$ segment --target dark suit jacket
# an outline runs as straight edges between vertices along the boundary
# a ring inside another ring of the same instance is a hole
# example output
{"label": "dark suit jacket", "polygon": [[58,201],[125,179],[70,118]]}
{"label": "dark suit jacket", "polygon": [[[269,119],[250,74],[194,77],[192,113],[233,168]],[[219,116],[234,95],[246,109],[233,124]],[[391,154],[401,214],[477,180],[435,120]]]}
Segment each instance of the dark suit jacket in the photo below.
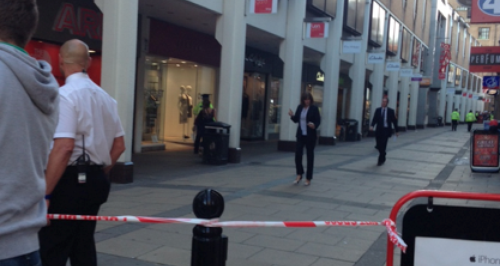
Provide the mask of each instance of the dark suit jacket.
{"label": "dark suit jacket", "polygon": [[397,121],[394,110],[388,107],[386,107],[387,111],[387,121],[388,127],[384,129],[384,119],[382,116],[382,108],[377,108],[375,112],[373,120],[371,124],[372,128],[373,127],[377,124],[376,131],[376,136],[379,137],[391,137],[393,132],[392,124],[393,126],[394,124],[394,129],[397,133],[398,132]]}
{"label": "dark suit jacket", "polygon": [[[321,121],[321,119],[318,107],[314,105],[310,105],[307,114],[306,123],[313,122],[315,126],[315,129],[311,129],[310,127],[307,127],[307,138],[312,137],[310,138],[316,139],[317,137],[317,129],[319,128]],[[291,117],[291,120],[295,123],[299,123],[299,125],[297,129],[296,136],[298,138],[302,136],[302,132],[300,126],[300,119],[301,113],[303,109],[302,105],[299,105],[296,110],[295,115]]]}

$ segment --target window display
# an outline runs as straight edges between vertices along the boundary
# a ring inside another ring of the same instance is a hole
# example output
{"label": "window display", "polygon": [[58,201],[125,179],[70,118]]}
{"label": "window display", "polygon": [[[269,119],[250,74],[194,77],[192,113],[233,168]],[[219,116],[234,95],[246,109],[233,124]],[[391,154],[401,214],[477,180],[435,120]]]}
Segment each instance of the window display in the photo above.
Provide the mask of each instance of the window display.
{"label": "window display", "polygon": [[261,139],[264,137],[265,109],[266,81],[266,77],[264,74],[256,73],[244,73],[243,86],[242,109],[241,134],[241,139]]}
{"label": "window display", "polygon": [[146,73],[144,95],[145,98],[143,122],[143,142],[165,142],[192,143],[192,130],[194,121],[196,108],[201,102],[201,95],[205,93],[209,95],[215,108],[217,108],[213,101],[215,94],[217,70],[214,68],[200,65],[196,63],[173,58],[167,59],[148,57],[146,60]]}
{"label": "window display", "polygon": [[281,106],[281,100],[282,90],[280,89],[282,84],[282,80],[277,78],[273,78],[271,82],[271,86],[269,92],[268,101],[267,111],[268,109],[268,130],[267,128],[268,139],[270,139],[272,134],[276,135],[276,138],[279,131],[280,118]]}

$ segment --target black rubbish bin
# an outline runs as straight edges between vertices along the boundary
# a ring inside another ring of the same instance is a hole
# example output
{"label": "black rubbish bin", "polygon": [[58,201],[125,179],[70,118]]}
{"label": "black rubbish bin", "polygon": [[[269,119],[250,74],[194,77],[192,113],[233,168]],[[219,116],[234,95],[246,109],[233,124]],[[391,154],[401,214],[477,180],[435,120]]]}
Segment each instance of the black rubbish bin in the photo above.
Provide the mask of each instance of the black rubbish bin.
{"label": "black rubbish bin", "polygon": [[205,132],[203,136],[203,162],[211,164],[226,164],[228,161],[229,139],[229,134],[231,125],[220,122],[214,122],[205,125]]}
{"label": "black rubbish bin", "polygon": [[353,119],[345,119],[346,134],[345,139],[347,141],[357,141],[358,139],[358,121]]}
{"label": "black rubbish bin", "polygon": [[442,121],[442,117],[440,116],[436,118],[437,120],[438,127],[439,126],[443,126]]}

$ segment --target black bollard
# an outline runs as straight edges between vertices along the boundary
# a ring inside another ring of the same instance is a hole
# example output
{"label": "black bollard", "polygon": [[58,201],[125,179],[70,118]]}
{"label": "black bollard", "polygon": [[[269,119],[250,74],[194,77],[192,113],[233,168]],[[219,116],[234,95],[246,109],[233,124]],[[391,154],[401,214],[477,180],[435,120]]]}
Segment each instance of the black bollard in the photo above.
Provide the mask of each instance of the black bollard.
{"label": "black bollard", "polygon": [[[193,232],[191,266],[224,266],[227,259],[228,240],[227,236],[222,235],[222,228],[218,227],[207,227],[196,225],[193,230]],[[224,200],[221,194],[214,190],[210,189],[206,189],[198,193],[195,197],[193,203],[193,211],[197,218],[206,219],[210,219],[219,218],[222,214],[224,210]]]}

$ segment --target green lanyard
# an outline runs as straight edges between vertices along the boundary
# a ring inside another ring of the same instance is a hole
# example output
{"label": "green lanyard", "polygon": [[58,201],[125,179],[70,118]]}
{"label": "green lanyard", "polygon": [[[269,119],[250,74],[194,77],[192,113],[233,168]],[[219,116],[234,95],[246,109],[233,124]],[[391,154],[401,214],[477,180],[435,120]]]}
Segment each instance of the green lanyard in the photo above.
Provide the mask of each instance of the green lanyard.
{"label": "green lanyard", "polygon": [[3,44],[13,47],[18,50],[26,54],[29,54],[24,49],[18,46],[5,42],[0,42],[0,44]]}

